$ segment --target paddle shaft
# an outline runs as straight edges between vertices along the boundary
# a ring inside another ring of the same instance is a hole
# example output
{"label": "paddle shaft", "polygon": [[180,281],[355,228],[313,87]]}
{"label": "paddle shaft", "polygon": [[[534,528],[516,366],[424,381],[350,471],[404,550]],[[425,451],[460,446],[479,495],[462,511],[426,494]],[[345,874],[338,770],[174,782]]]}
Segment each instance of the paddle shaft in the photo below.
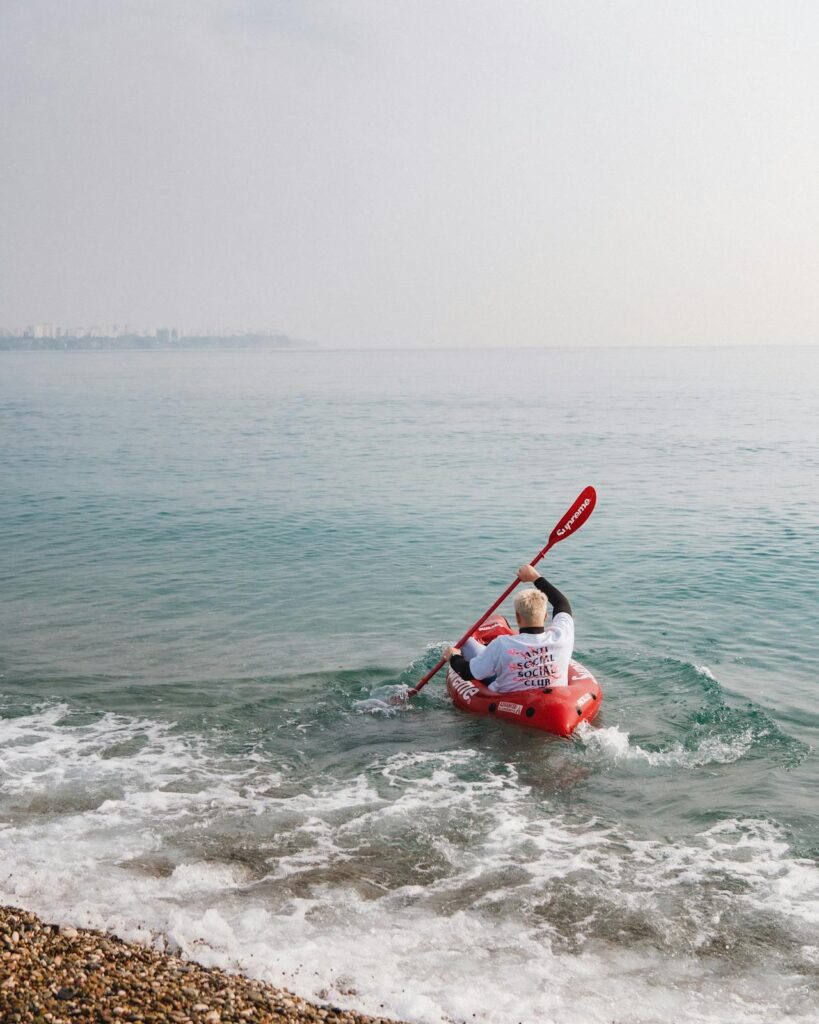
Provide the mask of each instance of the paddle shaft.
{"label": "paddle shaft", "polygon": [[[547,543],[529,564],[535,565],[542,559],[552,546],[580,527],[592,512],[596,501],[596,493],[593,487],[586,487],[552,532]],[[472,634],[512,592],[520,582],[517,578],[509,586],[487,610],[465,633],[455,646],[459,648]],[[442,657],[436,665],[412,688],[406,694],[407,698],[415,695],[433,678],[446,662],[446,658]]]}
{"label": "paddle shaft", "polygon": [[[454,646],[460,648],[472,634],[502,603],[513,591],[521,581],[516,578],[478,620],[471,626]],[[439,662],[421,679],[417,685],[409,690],[408,696],[414,696],[433,678],[446,662],[446,658],[441,658]],[[541,560],[552,545],[548,544],[530,564],[534,565]]]}

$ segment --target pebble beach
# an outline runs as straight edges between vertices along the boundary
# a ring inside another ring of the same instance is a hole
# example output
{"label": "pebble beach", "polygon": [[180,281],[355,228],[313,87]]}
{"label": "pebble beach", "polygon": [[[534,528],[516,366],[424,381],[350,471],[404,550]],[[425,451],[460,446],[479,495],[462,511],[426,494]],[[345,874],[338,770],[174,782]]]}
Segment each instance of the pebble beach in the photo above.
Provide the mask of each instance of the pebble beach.
{"label": "pebble beach", "polygon": [[367,1016],[337,1007],[312,1004],[285,990],[243,976],[189,962],[177,956],[123,941],[107,933],[46,923],[33,914],[10,906],[0,908],[0,1020],[5,1024],[67,1024],[71,1022],[123,1021],[132,1024],[278,1024],[325,1022],[329,1024],[397,1024],[387,1018]]}

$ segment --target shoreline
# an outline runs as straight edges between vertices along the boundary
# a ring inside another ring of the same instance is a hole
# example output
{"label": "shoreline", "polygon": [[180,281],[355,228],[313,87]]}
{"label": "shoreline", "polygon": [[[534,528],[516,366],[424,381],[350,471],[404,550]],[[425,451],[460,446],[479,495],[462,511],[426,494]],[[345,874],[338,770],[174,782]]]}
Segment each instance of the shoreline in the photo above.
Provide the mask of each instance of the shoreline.
{"label": "shoreline", "polygon": [[128,942],[106,932],[47,923],[34,914],[13,906],[0,906],[0,1019],[6,1024],[68,1024],[72,1022],[128,1022],[132,1024],[303,1024],[403,1024],[393,1018],[376,1017],[332,1005],[314,1004],[284,989],[218,968],[202,966],[177,955]]}

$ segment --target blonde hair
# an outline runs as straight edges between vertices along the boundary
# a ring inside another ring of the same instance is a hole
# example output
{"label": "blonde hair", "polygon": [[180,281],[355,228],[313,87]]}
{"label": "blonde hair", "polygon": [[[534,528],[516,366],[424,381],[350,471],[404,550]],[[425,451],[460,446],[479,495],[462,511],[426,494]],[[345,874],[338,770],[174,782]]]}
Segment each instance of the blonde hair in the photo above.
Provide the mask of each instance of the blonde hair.
{"label": "blonde hair", "polygon": [[519,592],[516,596],[514,602],[515,611],[520,618],[524,625],[542,625],[545,621],[547,606],[547,599],[541,591],[533,588],[528,588]]}

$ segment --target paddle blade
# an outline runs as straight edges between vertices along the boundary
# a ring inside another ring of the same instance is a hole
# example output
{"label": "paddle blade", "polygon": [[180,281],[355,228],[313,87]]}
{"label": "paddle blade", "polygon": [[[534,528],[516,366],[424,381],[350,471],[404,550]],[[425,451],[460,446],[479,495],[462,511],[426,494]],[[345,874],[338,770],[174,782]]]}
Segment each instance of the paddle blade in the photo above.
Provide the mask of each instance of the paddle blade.
{"label": "paddle blade", "polygon": [[547,549],[578,530],[590,516],[596,504],[596,492],[593,486],[588,486],[581,493],[559,523],[554,528],[549,538]]}

